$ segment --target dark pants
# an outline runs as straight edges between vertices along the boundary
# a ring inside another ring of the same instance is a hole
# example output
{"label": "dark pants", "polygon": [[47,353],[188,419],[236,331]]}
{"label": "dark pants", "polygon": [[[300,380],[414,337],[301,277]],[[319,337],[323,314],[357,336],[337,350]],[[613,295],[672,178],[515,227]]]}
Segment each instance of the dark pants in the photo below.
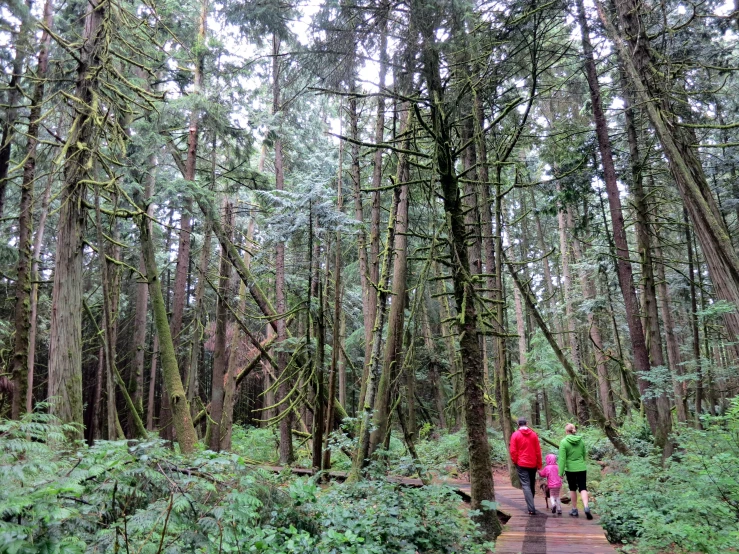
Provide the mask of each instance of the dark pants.
{"label": "dark pants", "polygon": [[534,499],[536,483],[536,478],[537,468],[528,468],[516,466],[518,475],[521,483],[528,510],[530,513],[535,511]]}

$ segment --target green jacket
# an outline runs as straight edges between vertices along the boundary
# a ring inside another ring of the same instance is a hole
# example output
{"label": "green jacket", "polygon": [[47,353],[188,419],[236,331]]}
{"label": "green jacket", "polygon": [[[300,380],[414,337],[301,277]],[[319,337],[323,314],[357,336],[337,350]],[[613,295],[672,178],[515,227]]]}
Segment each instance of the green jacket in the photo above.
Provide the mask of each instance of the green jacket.
{"label": "green jacket", "polygon": [[559,475],[562,476],[567,472],[573,472],[586,471],[587,467],[585,462],[586,456],[586,447],[580,435],[568,435],[560,442],[558,461]]}

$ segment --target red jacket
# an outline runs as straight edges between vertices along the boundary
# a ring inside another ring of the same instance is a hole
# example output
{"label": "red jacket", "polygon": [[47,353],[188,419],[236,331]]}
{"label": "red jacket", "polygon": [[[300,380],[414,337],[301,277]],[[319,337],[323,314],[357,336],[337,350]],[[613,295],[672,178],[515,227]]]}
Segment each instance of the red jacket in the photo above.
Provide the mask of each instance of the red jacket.
{"label": "red jacket", "polygon": [[512,434],[510,446],[510,453],[513,463],[520,467],[542,469],[542,455],[538,435],[532,430],[524,426]]}

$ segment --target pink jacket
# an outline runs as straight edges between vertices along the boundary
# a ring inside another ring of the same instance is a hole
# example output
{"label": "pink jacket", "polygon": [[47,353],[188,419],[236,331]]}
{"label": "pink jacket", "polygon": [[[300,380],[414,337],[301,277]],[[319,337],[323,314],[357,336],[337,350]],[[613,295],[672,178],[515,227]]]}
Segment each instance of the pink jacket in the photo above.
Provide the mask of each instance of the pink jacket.
{"label": "pink jacket", "polygon": [[547,485],[550,489],[555,488],[560,488],[562,485],[562,481],[559,475],[556,455],[551,453],[546,456],[546,466],[542,469],[539,470],[540,476],[547,479]]}

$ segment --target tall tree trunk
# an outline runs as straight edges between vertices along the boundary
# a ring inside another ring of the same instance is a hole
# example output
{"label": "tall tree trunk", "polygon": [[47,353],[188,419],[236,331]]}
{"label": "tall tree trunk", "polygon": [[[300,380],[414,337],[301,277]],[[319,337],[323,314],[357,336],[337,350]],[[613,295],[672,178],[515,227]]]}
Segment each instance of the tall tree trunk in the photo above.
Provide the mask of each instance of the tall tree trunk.
{"label": "tall tree trunk", "polygon": [[[501,166],[497,166],[495,181],[495,203],[494,224],[495,234],[494,243],[495,283],[494,290],[495,310],[494,326],[496,349],[496,397],[500,422],[505,444],[509,446],[513,432],[510,401],[508,361],[506,338],[507,333],[505,317],[506,306],[505,302],[503,269],[503,203]],[[516,487],[520,484],[516,467],[510,457],[509,450],[505,449],[507,453],[506,459],[509,472],[509,478],[512,485]]]}
{"label": "tall tree trunk", "polygon": [[[369,293],[369,303],[370,311],[367,315],[371,322],[375,320],[375,313],[377,292],[375,287],[378,285],[380,273],[380,249],[381,193],[379,189],[382,183],[383,164],[383,152],[382,148],[376,148],[374,152],[372,170],[372,199],[370,217],[369,257],[368,264],[370,288]],[[379,46],[379,77],[378,87],[381,93],[377,95],[377,109],[374,138],[375,144],[382,144],[384,140],[385,114],[385,100],[383,94],[385,86],[387,67],[387,37],[388,15],[386,11],[389,5],[383,1],[381,5],[382,12],[377,13],[378,23],[380,27]],[[372,350],[372,344],[366,344],[365,349],[367,361]]]}
{"label": "tall tree trunk", "polygon": [[[223,411],[221,421],[221,450],[230,450],[232,443],[233,419],[237,385],[236,381],[239,371],[237,354],[244,338],[244,333],[238,325],[233,334],[231,344],[228,368],[225,378]],[[246,241],[246,247],[244,251],[244,264],[248,269],[251,264],[251,248],[253,241],[255,222],[250,216],[247,228]],[[239,285],[239,312],[244,313],[246,309],[246,288],[242,281]]]}
{"label": "tall tree trunk", "polygon": [[[409,198],[407,185],[401,185],[396,219],[393,252],[393,261],[392,295],[382,373],[379,381],[377,397],[374,407],[374,430],[371,435],[369,455],[372,456],[379,443],[383,440],[387,432],[391,407],[390,391],[392,382],[399,370],[401,348],[402,350],[407,274],[407,242]],[[407,155],[400,153],[398,162],[396,183],[400,184],[409,181],[409,169]],[[400,130],[400,136],[405,136],[410,122],[410,106],[405,105]],[[410,144],[407,138],[401,142],[402,148],[407,150]]]}
{"label": "tall tree trunk", "polygon": [[[332,353],[328,387],[328,400],[325,437],[323,445],[323,453],[321,465],[321,469],[328,471],[331,466],[331,451],[329,445],[329,437],[334,428],[334,400],[336,396],[337,377],[339,382],[339,402],[345,406],[345,383],[346,375],[340,366],[341,362],[342,336],[342,311],[341,307],[342,295],[341,267],[342,261],[341,239],[343,234],[338,229],[335,236],[334,257],[333,286],[334,296],[332,338]],[[343,141],[339,146],[339,157],[337,181],[337,201],[336,208],[338,213],[343,213]]]}
{"label": "tall tree trunk", "polygon": [[[277,340],[283,347],[277,354],[279,387],[278,394],[278,402],[282,402],[278,409],[280,416],[285,409],[289,409],[289,404],[284,401],[290,390],[290,383],[284,374],[288,364],[288,353],[284,351],[284,343],[288,337],[286,321],[286,315],[287,309],[285,287],[285,244],[281,241],[277,243],[275,263],[275,308],[277,313],[276,328]],[[290,412],[281,417],[280,424],[280,435],[279,462],[284,465],[292,463],[294,457],[292,443],[292,435],[291,428],[292,418]],[[281,111],[280,65],[279,60],[280,42],[277,36],[273,34],[273,62],[272,66],[273,80],[273,115]],[[275,188],[279,191],[284,190],[284,170],[283,165],[282,142],[278,132],[278,137],[274,143]]]}
{"label": "tall tree trunk", "polygon": [[463,375],[456,334],[453,331],[450,324],[454,315],[450,304],[448,291],[444,279],[448,278],[442,275],[437,262],[433,262],[435,278],[437,279],[438,290],[436,294],[440,296],[443,310],[440,315],[441,321],[440,325],[441,329],[441,335],[446,338],[448,355],[451,359],[452,367],[451,375],[453,390],[453,397],[454,401],[450,403],[449,410],[454,422],[454,428],[458,430],[464,425],[463,390]]}
{"label": "tall tree trunk", "polygon": [[[316,319],[316,353],[314,365],[316,384],[316,392],[313,427],[313,467],[317,470],[321,470],[323,457],[323,436],[326,425],[324,397],[326,393],[325,384],[325,338],[326,334],[325,315],[325,302],[324,285],[319,276],[318,281],[318,311]],[[321,262],[317,259],[317,269]]]}
{"label": "tall tree trunk", "polygon": [[93,395],[93,401],[90,410],[89,429],[88,442],[88,446],[92,446],[96,440],[100,438],[101,434],[100,432],[99,411],[102,399],[102,385],[104,380],[105,370],[105,352],[102,344],[98,350],[98,361],[95,376],[95,385]]}
{"label": "tall tree trunk", "polygon": [[[584,9],[583,0],[576,0],[584,54],[585,71],[589,86],[593,115],[611,216],[613,236],[616,249],[618,277],[623,297],[632,346],[634,365],[642,395],[649,389],[649,383],[644,376],[651,370],[650,358],[640,317],[628,247],[622,208],[606,119],[602,105],[600,87],[598,82],[592,46],[590,42],[589,31]],[[648,397],[643,399],[649,424],[658,446],[665,447],[668,443],[667,438],[671,429],[671,420],[669,405],[663,395],[657,400]]]}
{"label": "tall tree trunk", "polygon": [[[202,323],[205,309],[204,305],[205,283],[207,279],[205,277],[210,260],[211,242],[212,231],[210,222],[207,217],[204,223],[204,238],[199,263],[198,279],[195,291],[195,302],[189,350],[189,362],[185,373],[184,384],[186,388],[187,397],[192,406],[193,399],[199,395],[199,371],[198,366],[203,338],[203,327]],[[217,176],[216,172],[217,164],[217,136],[215,133],[212,140],[211,161],[211,189],[215,191]]]}
{"label": "tall tree trunk", "polygon": [[[370,329],[369,334],[365,323],[365,337],[370,340],[365,342],[365,361],[359,399],[359,405],[363,405],[366,392],[365,386],[369,381],[369,365],[372,351],[373,327],[376,318],[377,296],[377,289],[380,271],[380,248],[381,194],[383,151],[379,147],[374,151],[372,178],[371,184],[373,189],[370,216],[369,250],[367,262],[367,305],[368,311],[364,314],[365,322],[369,323]],[[384,92],[387,68],[387,26],[388,22],[387,13],[377,14],[380,19],[380,41],[379,90]],[[377,114],[375,122],[375,144],[382,144],[384,140],[385,112],[385,102],[383,94],[378,94],[377,99]],[[383,2],[383,10],[388,9],[388,5]]]}
{"label": "tall tree trunk", "polygon": [[[227,336],[227,329],[229,318],[229,311],[227,306],[231,277],[231,265],[224,249],[222,249],[220,267],[216,312],[214,357],[212,367],[210,418],[208,429],[208,435],[205,442],[209,445],[210,450],[217,451],[221,450],[221,429],[225,392],[225,381],[228,365]],[[228,202],[224,202],[224,218],[223,222],[227,233],[231,236],[233,225],[233,206]]]}
{"label": "tall tree trunk", "polygon": [[113,315],[111,281],[107,258],[102,226],[102,217],[100,207],[100,193],[96,188],[95,195],[95,221],[96,225],[99,268],[102,283],[103,299],[102,304],[103,310],[101,338],[104,361],[104,371],[106,387],[106,425],[107,439],[111,441],[126,438],[123,436],[119,436],[117,427],[118,421],[115,380],[113,376],[113,367],[116,360],[115,345],[112,339],[115,322]]}
{"label": "tall tree trunk", "polygon": [[[148,304],[148,284],[144,281],[138,281],[136,287],[134,330],[134,356],[131,381],[133,385],[132,397],[137,411],[143,420],[144,414],[143,406],[144,386],[144,371],[146,347]],[[152,196],[156,178],[157,157],[152,154],[149,159],[149,172],[146,178],[146,183],[144,193],[144,199],[147,204]],[[142,253],[139,258],[138,269],[143,276],[146,272]]]}
{"label": "tall tree trunk", "polygon": [[[654,264],[652,254],[651,224],[646,194],[644,188],[635,113],[631,96],[627,81],[622,72],[622,84],[624,88],[625,119],[632,174],[631,184],[636,216],[636,231],[642,269],[643,303],[644,319],[647,332],[647,345],[650,357],[651,367],[665,367],[659,320],[657,297],[657,287],[654,272]],[[671,420],[669,400],[663,392],[656,400],[658,413]]]}
{"label": "tall tree trunk", "polygon": [[[495,244],[493,234],[493,220],[491,208],[487,146],[484,133],[485,125],[485,118],[483,105],[478,93],[475,93],[474,100],[475,122],[474,135],[479,163],[478,167],[480,206],[478,211],[481,227],[480,233],[485,260],[485,286],[487,290],[482,299],[496,301],[498,297],[495,272],[497,268],[495,254]],[[483,350],[483,355],[485,387],[485,393],[491,393],[491,387],[489,365],[489,356],[486,339],[482,342]],[[492,425],[492,408],[488,416],[488,425]]]}
{"label": "tall tree trunk", "polygon": [[[604,415],[609,420],[615,420],[616,415],[614,402],[606,364],[607,358],[604,348],[598,315],[602,310],[592,309],[587,312],[588,330],[589,336],[595,350],[595,359],[600,400]],[[581,271],[580,276],[581,287],[586,300],[595,301],[597,294],[596,285],[597,273]],[[582,263],[584,259],[584,244],[577,237],[573,241],[573,252],[576,263]],[[574,222],[569,221],[569,228],[574,231]]]}
{"label": "tall tree trunk", "polygon": [[[566,213],[570,207],[560,206],[558,212],[558,220],[562,277],[562,287],[565,303],[565,318],[567,322],[567,334],[570,350],[570,357],[573,367],[579,376],[583,376],[581,355],[576,326],[577,319],[575,314],[570,267],[570,259],[571,255],[570,242],[567,236],[568,230]],[[572,416],[576,415],[582,418],[585,414],[580,410],[581,406],[577,401],[578,392],[574,390],[573,397],[568,404]],[[580,424],[587,423],[581,419]],[[558,184],[558,192],[561,190]]]}
{"label": "tall tree trunk", "polygon": [[490,448],[487,438],[482,355],[478,333],[476,295],[469,269],[469,261],[463,203],[460,192],[460,185],[455,167],[455,153],[451,147],[452,140],[444,102],[444,90],[441,77],[440,58],[434,35],[434,16],[427,7],[414,3],[412,13],[422,38],[422,72],[426,82],[430,103],[431,127],[434,133],[434,159],[440,184],[448,228],[450,258],[455,301],[459,318],[457,324],[461,361],[464,374],[465,414],[470,465],[471,491],[471,508],[479,511],[476,518],[484,535],[492,539],[501,533],[501,528],[495,510],[486,509],[482,501],[495,501],[494,486],[490,463]]}
{"label": "tall tree trunk", "polygon": [[[516,316],[516,325],[518,337],[519,363],[519,368],[521,383],[521,393],[522,399],[529,405],[530,394],[527,383],[527,353],[526,336],[523,306],[521,296],[519,290],[514,287],[514,308]],[[532,418],[533,414],[529,409],[526,413],[520,414],[526,416],[529,422],[533,422]]]}
{"label": "tall tree trunk", "polygon": [[[615,0],[623,35],[615,28],[600,1],[595,2],[608,35],[615,43],[628,78],[640,104],[644,106],[667,159],[669,167],[688,212],[707,264],[717,297],[739,307],[739,257],[731,242],[729,234],[698,157],[693,145],[698,142],[693,129],[683,126],[679,118],[685,113],[685,108],[679,104],[671,106],[669,84],[663,81],[663,73],[656,69],[645,28],[641,21],[640,4],[634,0]],[[729,339],[734,342],[739,335],[739,313],[735,311],[724,315]]]}
{"label": "tall tree trunk", "polygon": [[[135,408],[134,403],[116,366],[116,352],[119,287],[118,268],[115,264],[110,264],[107,259],[103,232],[99,190],[97,189],[95,203],[97,236],[98,240],[98,255],[100,267],[103,296],[103,331],[102,335],[105,357],[108,411],[108,439],[125,438],[118,416],[115,403],[117,383],[127,406],[132,423],[133,434],[134,438],[144,438],[147,434],[142,422],[140,415]],[[119,254],[117,246],[113,253],[113,259],[117,261]],[[114,241],[118,242],[117,233],[113,235]],[[117,225],[114,220],[111,225]]]}
{"label": "tall tree trunk", "polygon": [[[367,379],[367,371],[370,355],[369,349],[372,339],[372,331],[374,324],[374,291],[369,278],[369,264],[367,250],[367,237],[364,222],[364,212],[361,188],[361,177],[359,141],[359,115],[356,97],[352,96],[349,101],[350,135],[352,139],[351,152],[351,165],[350,174],[353,186],[355,220],[358,222],[358,229],[357,240],[360,281],[362,292],[362,307],[364,330],[365,355],[360,389],[359,404],[361,406]],[[356,86],[352,84],[352,92],[357,92]]]}
{"label": "tall tree trunk", "polygon": [[[82,377],[81,370],[82,341],[81,328],[83,278],[82,274],[83,234],[85,219],[84,197],[96,148],[97,103],[93,100],[97,86],[98,68],[107,58],[109,26],[103,23],[109,15],[109,0],[91,0],[85,17],[83,39],[78,58],[76,91],[76,114],[65,146],[66,154],[63,188],[61,192],[51,316],[48,378],[49,384],[50,412],[66,423],[83,423]],[[71,434],[78,438],[81,432],[77,431]]]}
{"label": "tall tree trunk", "polygon": [[688,276],[690,291],[690,322],[692,334],[692,347],[696,373],[695,408],[695,424],[696,428],[701,429],[702,425],[700,418],[702,414],[703,394],[703,366],[701,358],[700,346],[698,308],[697,304],[696,283],[697,279],[693,247],[693,240],[688,219],[687,208],[683,208],[683,214],[688,260]]}
{"label": "tall tree trunk", "polygon": [[27,413],[33,412],[33,400],[34,378],[36,344],[37,330],[39,263],[45,230],[51,196],[51,189],[53,181],[52,176],[49,176],[42,201],[40,219],[34,240],[32,257],[31,274],[30,315],[29,341],[28,354],[28,379],[26,401],[26,409]]}
{"label": "tall tree trunk", "polygon": [[400,195],[400,190],[395,187],[392,209],[388,221],[386,241],[382,257],[382,268],[380,280],[378,284],[377,307],[372,340],[373,347],[363,402],[360,406],[361,410],[360,415],[358,442],[349,479],[356,481],[361,477],[362,471],[369,463],[370,443],[373,411],[376,407],[378,387],[381,375],[382,353],[381,346],[383,329],[385,325],[387,309],[387,300],[390,283],[392,248],[394,244],[395,227]]}
{"label": "tall tree trunk", "polygon": [[661,246],[657,246],[655,253],[658,260],[657,267],[658,287],[659,297],[664,325],[669,367],[672,377],[678,423],[687,423],[687,406],[681,378],[683,374],[682,367],[682,358],[678,341],[675,335],[675,327],[666,279],[664,259]]}
{"label": "tall tree trunk", "polygon": [[155,398],[157,369],[160,349],[159,348],[159,337],[156,328],[154,325],[152,345],[152,353],[150,365],[150,375],[147,402],[147,420],[146,427],[148,431],[154,431],[154,426]]}
{"label": "tall tree trunk", "polygon": [[[35,313],[32,309],[34,272],[32,267],[34,263],[31,247],[33,191],[36,171],[38,137],[47,71],[50,40],[50,33],[44,28],[40,41],[38,58],[27,133],[26,159],[24,164],[19,209],[18,234],[18,246],[19,257],[17,266],[16,297],[14,317],[15,332],[12,365],[13,395],[11,407],[11,418],[19,419],[24,404],[28,413],[33,410],[28,398],[32,396],[32,380],[33,358],[30,354],[30,347],[35,348]],[[0,217],[2,216],[4,191],[7,175],[7,162],[3,173],[4,154],[7,148],[9,163],[10,145],[3,140],[0,155]],[[43,18],[44,23],[49,30],[53,23],[51,0],[46,0]],[[7,113],[6,124],[9,133],[12,129],[11,114]],[[13,110],[14,103],[11,97],[8,110]],[[11,89],[11,96],[16,93],[18,89]],[[21,52],[17,52],[16,57],[22,59]],[[31,1],[26,2],[30,10]],[[23,46],[19,40],[18,49]],[[34,336],[31,343],[32,327]],[[14,64],[14,74],[12,79],[16,78]]]}
{"label": "tall tree trunk", "polygon": [[[172,302],[170,330],[176,355],[179,355],[185,308],[189,294],[188,279],[190,271],[191,253],[193,198],[191,194],[186,194],[180,210],[180,227]],[[206,51],[207,19],[209,7],[209,0],[201,0],[201,8],[198,19],[199,23],[197,52],[193,72],[193,90],[191,94],[196,96],[201,93],[204,74],[204,60]],[[195,182],[199,133],[199,109],[193,109],[189,117],[187,152],[184,176],[185,181]],[[165,425],[162,429],[162,436],[168,439],[172,439],[172,430],[168,410],[171,403],[165,396],[160,424]],[[185,360],[180,360],[179,367],[186,364]]]}
{"label": "tall tree trunk", "polygon": [[428,299],[425,300],[423,310],[423,333],[424,343],[430,359],[428,374],[428,379],[430,384],[434,389],[434,395],[439,421],[439,428],[444,429],[447,427],[445,413],[445,404],[442,378],[438,368],[438,364],[436,360],[435,344],[432,335],[428,312]]}
{"label": "tall tree trunk", "polygon": [[177,363],[176,356],[160,282],[150,230],[144,218],[139,218],[138,222],[144,254],[149,290],[157,333],[160,342],[163,383],[170,403],[170,409],[178,443],[183,454],[190,454],[194,449],[197,438]]}

